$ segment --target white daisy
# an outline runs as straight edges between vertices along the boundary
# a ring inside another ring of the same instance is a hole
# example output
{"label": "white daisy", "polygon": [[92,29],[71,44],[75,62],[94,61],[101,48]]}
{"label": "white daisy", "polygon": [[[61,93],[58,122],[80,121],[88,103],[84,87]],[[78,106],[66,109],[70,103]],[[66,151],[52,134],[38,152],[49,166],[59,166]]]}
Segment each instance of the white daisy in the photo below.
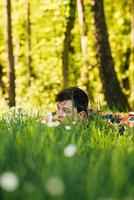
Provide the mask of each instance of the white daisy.
{"label": "white daisy", "polygon": [[50,177],[46,182],[45,187],[47,191],[51,196],[58,197],[62,195],[63,195],[65,188],[64,184],[61,178],[59,177]]}
{"label": "white daisy", "polygon": [[65,147],[64,151],[64,155],[68,157],[71,157],[76,153],[77,149],[75,145],[71,144],[69,144],[69,145]]}
{"label": "white daisy", "polygon": [[66,130],[70,130],[71,128],[72,127],[68,125],[66,126],[65,127]]}
{"label": "white daisy", "polygon": [[18,177],[15,173],[8,171],[6,172],[4,172],[0,177],[0,185],[2,189],[8,192],[12,192],[16,190],[17,189],[19,185],[19,181]]}
{"label": "white daisy", "polygon": [[48,121],[47,124],[48,127],[56,127],[60,125],[60,122],[58,121],[53,121],[55,122],[51,121]]}

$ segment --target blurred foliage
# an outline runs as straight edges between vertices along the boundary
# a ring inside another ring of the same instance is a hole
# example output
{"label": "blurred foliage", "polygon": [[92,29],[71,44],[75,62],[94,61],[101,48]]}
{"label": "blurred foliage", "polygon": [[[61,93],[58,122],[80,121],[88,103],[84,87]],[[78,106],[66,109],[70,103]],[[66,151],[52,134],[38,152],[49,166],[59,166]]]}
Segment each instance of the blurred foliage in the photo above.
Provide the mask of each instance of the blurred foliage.
{"label": "blurred foliage", "polygon": [[[12,5],[12,15],[13,37],[15,62],[16,76],[16,97],[17,105],[28,107],[33,107],[42,106],[48,109],[53,109],[54,96],[62,87],[62,63],[61,59],[62,57],[64,34],[66,27],[67,19],[69,11],[69,0],[34,0],[30,1],[30,7],[31,13],[30,17],[31,21],[31,51],[33,76],[31,78],[31,85],[28,87],[28,75],[27,40],[26,24],[27,16],[27,0],[15,0],[11,1]],[[126,52],[128,48],[131,48],[130,34],[131,30],[131,14],[130,10],[131,8],[130,1],[125,0],[115,1],[105,0],[104,5],[109,34],[109,38],[117,74],[124,92],[129,96],[131,87],[127,89],[123,88],[122,78],[131,76],[129,68],[123,72],[122,68],[124,67],[126,60]],[[87,53],[89,73],[90,89],[91,93],[91,99],[98,103],[99,102],[104,100],[101,82],[99,77],[97,60],[96,59],[96,51],[93,18],[90,4],[93,1],[84,0],[85,14],[85,22],[86,20],[88,42]],[[80,80],[80,70],[82,63],[82,57],[80,43],[80,37],[78,23],[78,14],[76,13],[75,25],[72,31],[71,46],[69,61],[69,80],[70,86],[75,85],[81,85]],[[6,43],[4,35],[5,31],[4,20],[4,0],[0,2],[0,63],[3,67],[4,76],[2,78],[8,91],[7,60]],[[1,94],[1,98],[7,98],[7,92],[3,97]]]}

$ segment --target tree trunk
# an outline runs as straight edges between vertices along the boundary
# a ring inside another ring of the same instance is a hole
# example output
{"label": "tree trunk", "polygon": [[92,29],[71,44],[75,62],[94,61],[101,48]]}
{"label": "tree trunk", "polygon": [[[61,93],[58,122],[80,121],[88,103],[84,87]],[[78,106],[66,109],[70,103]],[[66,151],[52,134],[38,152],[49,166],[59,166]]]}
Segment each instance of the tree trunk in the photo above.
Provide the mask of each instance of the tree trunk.
{"label": "tree trunk", "polygon": [[131,81],[132,79],[131,83],[132,82],[131,92],[132,90],[131,95],[132,109],[134,109],[134,0],[131,0],[132,13],[131,16],[132,16],[131,19],[131,45],[132,43],[131,51],[132,61],[132,65],[130,71],[132,71],[131,76]]}
{"label": "tree trunk", "polygon": [[76,0],[70,0],[70,3],[69,8],[70,6],[69,16],[67,20],[67,24],[65,34],[64,42],[63,47],[62,61],[62,65],[63,81],[63,88],[67,87],[68,85],[68,73],[69,57],[70,46],[71,40],[71,30],[73,29],[75,18],[76,2]]}
{"label": "tree trunk", "polygon": [[32,70],[32,66],[31,65],[32,61],[31,54],[31,28],[30,13],[30,4],[29,0],[27,2],[27,56],[28,70],[28,86],[32,85],[31,84]]}
{"label": "tree trunk", "polygon": [[3,71],[3,67],[0,63],[0,85],[1,93],[4,94],[5,94],[5,88],[6,90],[5,85],[5,84],[3,80],[2,79],[4,75]]}
{"label": "tree trunk", "polygon": [[132,0],[131,7],[132,5],[132,14],[131,27],[131,36],[132,50],[131,48],[132,56],[133,61],[132,59],[133,65],[134,67],[134,0]]}
{"label": "tree trunk", "polygon": [[129,77],[125,74],[127,73],[129,69],[130,57],[131,53],[131,49],[128,47],[126,51],[123,56],[125,57],[125,60],[122,64],[121,68],[121,72],[124,76],[125,75],[122,79],[122,83],[123,87],[126,91],[129,91],[130,90]]}
{"label": "tree trunk", "polygon": [[97,49],[97,56],[99,63],[100,68],[99,66],[100,75],[102,82],[105,98],[108,104],[108,105],[111,109],[114,108],[120,111],[123,111],[131,109],[130,108],[128,103],[127,98],[123,92],[122,92],[114,67],[114,62],[111,53],[110,45],[108,40],[108,36],[107,27],[105,21],[104,9],[103,4],[103,0],[93,0],[93,2],[94,2],[92,7],[94,16],[95,26],[95,33]]}
{"label": "tree trunk", "polygon": [[81,45],[82,55],[82,59],[81,76],[81,80],[82,86],[83,84],[86,88],[86,91],[89,92],[89,74],[88,70],[87,57],[86,59],[87,55],[87,33],[85,20],[84,13],[84,9],[83,0],[77,0],[78,13],[79,25],[80,35]]}
{"label": "tree trunk", "polygon": [[11,17],[11,4],[10,0],[5,0],[6,2],[6,28],[7,26],[6,35],[7,43],[8,59],[9,75],[9,106],[11,107],[16,105],[15,98],[15,75],[14,62],[13,47],[12,38],[12,34]]}

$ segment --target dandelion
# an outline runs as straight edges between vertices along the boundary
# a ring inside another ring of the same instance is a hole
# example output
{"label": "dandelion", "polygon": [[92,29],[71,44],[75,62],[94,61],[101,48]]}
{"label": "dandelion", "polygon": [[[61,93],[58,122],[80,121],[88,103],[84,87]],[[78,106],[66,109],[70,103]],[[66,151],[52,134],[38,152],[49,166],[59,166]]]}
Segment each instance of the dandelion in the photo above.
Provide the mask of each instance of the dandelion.
{"label": "dandelion", "polygon": [[65,127],[66,130],[70,130],[72,128],[68,125],[66,126]]}
{"label": "dandelion", "polygon": [[73,120],[72,124],[76,124],[75,120],[74,122]]}
{"label": "dandelion", "polygon": [[71,144],[67,146],[66,146],[64,150],[64,155],[68,157],[71,157],[76,153],[77,149],[75,145]]}
{"label": "dandelion", "polygon": [[0,177],[0,185],[2,189],[8,192],[12,192],[16,190],[17,189],[19,184],[19,180],[16,174],[12,172],[8,171],[6,172],[4,172]]}
{"label": "dandelion", "polygon": [[51,196],[58,197],[62,195],[63,195],[65,188],[64,184],[61,178],[59,177],[50,177],[46,182],[45,186],[47,191]]}
{"label": "dandelion", "polygon": [[52,122],[54,121],[49,121],[47,124],[48,127],[56,127],[60,125],[60,123],[61,122],[57,121]]}
{"label": "dandelion", "polygon": [[52,121],[53,119],[53,114],[50,112],[47,113],[48,121]]}

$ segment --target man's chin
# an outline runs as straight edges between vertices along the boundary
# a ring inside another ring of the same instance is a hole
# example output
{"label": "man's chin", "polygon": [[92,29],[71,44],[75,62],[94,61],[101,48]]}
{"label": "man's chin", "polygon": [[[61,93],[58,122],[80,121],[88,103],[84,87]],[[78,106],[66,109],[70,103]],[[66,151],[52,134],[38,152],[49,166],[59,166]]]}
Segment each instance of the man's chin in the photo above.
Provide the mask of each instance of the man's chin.
{"label": "man's chin", "polygon": [[64,119],[61,123],[66,125],[70,125],[72,121],[71,119]]}
{"label": "man's chin", "polygon": [[70,124],[72,122],[72,118],[68,117],[64,117],[66,118],[58,119],[56,120],[59,121],[62,125],[63,123],[66,124]]}

